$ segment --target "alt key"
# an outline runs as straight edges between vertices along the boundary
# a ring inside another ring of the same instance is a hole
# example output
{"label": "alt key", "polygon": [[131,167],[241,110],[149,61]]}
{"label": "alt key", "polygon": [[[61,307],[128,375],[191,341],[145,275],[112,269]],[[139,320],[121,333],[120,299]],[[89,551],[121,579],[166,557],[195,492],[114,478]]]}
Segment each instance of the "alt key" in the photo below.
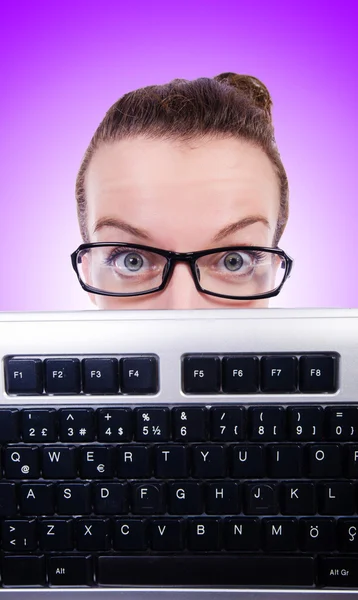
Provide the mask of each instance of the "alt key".
{"label": "alt key", "polygon": [[93,573],[92,560],[91,556],[53,556],[49,558],[48,566],[49,584],[53,586],[90,586],[93,582]]}

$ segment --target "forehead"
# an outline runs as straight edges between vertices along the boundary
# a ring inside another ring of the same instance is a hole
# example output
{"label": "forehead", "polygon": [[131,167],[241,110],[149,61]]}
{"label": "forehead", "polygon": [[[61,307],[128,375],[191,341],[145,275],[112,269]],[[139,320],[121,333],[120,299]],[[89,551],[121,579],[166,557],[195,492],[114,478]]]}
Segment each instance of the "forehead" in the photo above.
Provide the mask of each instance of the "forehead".
{"label": "forehead", "polygon": [[271,222],[273,227],[277,220],[279,204],[279,184],[272,163],[263,150],[246,141],[232,138],[210,140],[210,139],[182,143],[163,140],[134,138],[101,145],[95,152],[86,173],[85,186],[88,211],[88,224],[91,237],[91,225],[101,217],[120,217],[139,227],[150,228],[155,218],[158,230],[162,227],[171,228],[172,233],[190,229],[190,220],[200,221],[201,225],[210,235],[232,220],[237,220],[251,214],[261,214]]}

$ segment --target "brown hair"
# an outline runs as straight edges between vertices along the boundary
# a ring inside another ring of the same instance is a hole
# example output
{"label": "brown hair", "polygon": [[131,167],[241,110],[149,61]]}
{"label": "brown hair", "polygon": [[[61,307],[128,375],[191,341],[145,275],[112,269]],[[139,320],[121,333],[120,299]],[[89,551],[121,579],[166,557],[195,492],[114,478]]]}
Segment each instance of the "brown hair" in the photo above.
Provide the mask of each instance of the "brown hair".
{"label": "brown hair", "polygon": [[112,105],[95,132],[83,158],[76,180],[76,189],[77,211],[81,234],[84,242],[89,241],[87,222],[85,187],[85,175],[92,156],[100,144],[138,136],[144,136],[149,139],[160,139],[186,141],[208,138],[236,137],[250,141],[262,149],[270,159],[278,176],[280,188],[280,203],[278,220],[272,246],[277,245],[286,226],[288,218],[288,183],[286,173],[275,142],[271,111],[272,101],[266,86],[255,77],[230,73],[223,73],[212,78],[199,78],[195,80],[175,79],[165,85],[152,85],[129,92]]}

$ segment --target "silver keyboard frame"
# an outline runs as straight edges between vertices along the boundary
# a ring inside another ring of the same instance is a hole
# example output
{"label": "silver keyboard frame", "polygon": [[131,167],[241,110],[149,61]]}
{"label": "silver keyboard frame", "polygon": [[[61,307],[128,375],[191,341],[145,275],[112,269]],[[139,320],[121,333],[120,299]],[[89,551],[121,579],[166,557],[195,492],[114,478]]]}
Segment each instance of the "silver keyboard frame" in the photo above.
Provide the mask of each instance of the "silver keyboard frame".
{"label": "silver keyboard frame", "polygon": [[[358,309],[319,308],[297,309],[266,308],[261,309],[158,310],[92,311],[13,313],[0,313],[0,356],[2,362],[0,376],[0,407],[51,406],[88,406],[96,407],[126,404],[143,406],[164,403],[168,405],[219,405],[235,401],[241,404],[263,404],[319,403],[323,404],[358,403]],[[332,352],[340,354],[338,391],[332,394],[191,395],[187,396],[181,391],[181,361],[183,354],[212,353],[218,355],[234,353],[252,353],[258,355],[270,353],[290,353],[298,355],[310,352]],[[3,361],[5,356],[14,355],[47,357],[68,355],[81,357],[103,355],[120,356],[139,354],[156,354],[160,360],[159,376],[160,388],[158,394],[146,396],[128,395],[89,396],[9,396],[5,390]],[[20,600],[26,595],[26,600],[84,600],[87,596],[91,600],[281,600],[340,600],[343,595],[358,599],[358,589],[347,589],[239,588],[165,588],[143,587],[73,588],[0,588],[1,599]]]}

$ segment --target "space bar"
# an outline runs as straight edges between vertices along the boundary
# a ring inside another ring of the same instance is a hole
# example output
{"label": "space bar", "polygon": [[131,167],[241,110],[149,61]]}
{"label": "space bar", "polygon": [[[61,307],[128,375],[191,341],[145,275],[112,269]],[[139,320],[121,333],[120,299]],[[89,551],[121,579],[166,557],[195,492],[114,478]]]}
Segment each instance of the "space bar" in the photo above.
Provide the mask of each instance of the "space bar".
{"label": "space bar", "polygon": [[255,555],[246,556],[232,555],[180,556],[176,555],[168,556],[149,556],[131,557],[130,556],[102,556],[98,558],[98,583],[103,585],[160,586],[253,586],[265,586],[270,585],[287,586],[312,587],[314,583],[314,561],[313,557],[282,556],[278,557]]}

